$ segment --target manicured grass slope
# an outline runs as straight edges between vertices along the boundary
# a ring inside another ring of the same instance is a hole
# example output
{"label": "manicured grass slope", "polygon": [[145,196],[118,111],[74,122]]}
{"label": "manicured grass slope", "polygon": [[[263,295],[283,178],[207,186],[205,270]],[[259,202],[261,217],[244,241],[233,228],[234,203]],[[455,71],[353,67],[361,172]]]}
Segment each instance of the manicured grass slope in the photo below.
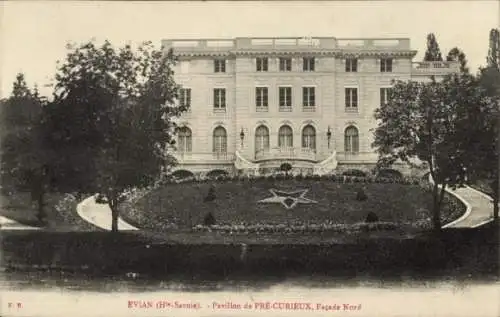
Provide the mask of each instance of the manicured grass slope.
{"label": "manicured grass slope", "polygon": [[[142,198],[133,206],[125,206],[122,213],[125,218],[145,229],[164,229],[168,223],[176,223],[180,228],[203,223],[203,218],[208,212],[212,212],[218,224],[263,223],[285,224],[296,221],[319,223],[330,221],[337,223],[350,224],[364,221],[368,212],[373,211],[378,215],[380,221],[386,222],[405,223],[430,216],[432,205],[432,195],[416,185],[365,183],[338,183],[326,180],[257,180],[253,181],[227,181],[215,183],[215,200],[211,202],[204,201],[211,185],[210,183],[185,183],[168,185]],[[258,201],[272,196],[268,189],[287,191],[307,189],[305,197],[317,201],[317,204],[300,204],[289,211],[279,204],[259,203]],[[465,207],[454,197],[448,196],[443,207],[443,218],[445,222],[449,219],[456,218],[465,211]],[[356,192],[363,188],[368,197],[367,201],[356,201]]]}

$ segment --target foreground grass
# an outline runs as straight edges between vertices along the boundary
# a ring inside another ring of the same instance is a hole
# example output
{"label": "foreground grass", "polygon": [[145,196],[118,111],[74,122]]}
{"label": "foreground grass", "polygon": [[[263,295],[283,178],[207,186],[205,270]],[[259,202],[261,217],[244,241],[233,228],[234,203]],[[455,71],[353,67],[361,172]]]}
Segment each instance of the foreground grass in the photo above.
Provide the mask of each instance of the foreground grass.
{"label": "foreground grass", "polygon": [[[380,221],[406,224],[431,217],[432,195],[417,185],[353,183],[337,183],[326,180],[257,180],[250,182],[227,181],[215,183],[216,200],[209,202],[203,202],[212,184],[206,183],[185,183],[168,185],[151,193],[140,199],[134,204],[125,204],[122,209],[122,216],[128,221],[141,228],[160,231],[170,230],[170,225],[174,224],[179,228],[189,228],[194,225],[202,224],[204,216],[209,212],[214,215],[218,224],[256,223],[281,224],[300,222],[320,223],[330,221],[335,223],[350,224],[363,222],[370,211],[376,213]],[[268,190],[273,188],[285,191],[308,189],[305,197],[317,201],[317,204],[301,204],[290,210],[285,209],[282,205],[258,203],[259,200],[273,196]],[[465,206],[453,196],[447,194],[442,210],[443,224],[453,220],[465,213]],[[362,188],[368,197],[367,201],[356,201],[356,193]]]}

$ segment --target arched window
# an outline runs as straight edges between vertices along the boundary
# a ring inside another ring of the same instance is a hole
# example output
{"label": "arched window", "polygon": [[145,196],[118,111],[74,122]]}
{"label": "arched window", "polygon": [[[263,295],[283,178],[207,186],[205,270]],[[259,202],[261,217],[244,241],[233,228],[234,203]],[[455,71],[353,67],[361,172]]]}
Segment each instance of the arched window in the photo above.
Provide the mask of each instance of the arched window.
{"label": "arched window", "polygon": [[223,127],[219,126],[220,127],[215,128],[213,132],[213,152],[216,153],[226,153],[227,151],[227,133],[225,129]]}
{"label": "arched window", "polygon": [[359,151],[359,135],[358,130],[355,126],[350,126],[345,129],[344,152],[349,153],[358,153]]}
{"label": "arched window", "polygon": [[278,146],[282,148],[291,147],[293,147],[293,132],[290,126],[286,125],[284,125],[280,127],[279,131]]}
{"label": "arched window", "polygon": [[269,135],[269,131],[267,127],[263,125],[261,125],[256,129],[255,136],[255,152],[267,151],[269,148],[269,142],[270,144]]}
{"label": "arched window", "polygon": [[177,150],[180,152],[191,152],[192,150],[192,134],[191,130],[187,127],[182,127],[178,129],[177,134],[178,138],[177,143]]}
{"label": "arched window", "polygon": [[302,135],[302,147],[305,148],[312,149],[312,150],[316,149],[316,132],[314,127],[310,125],[308,125],[303,128]]}

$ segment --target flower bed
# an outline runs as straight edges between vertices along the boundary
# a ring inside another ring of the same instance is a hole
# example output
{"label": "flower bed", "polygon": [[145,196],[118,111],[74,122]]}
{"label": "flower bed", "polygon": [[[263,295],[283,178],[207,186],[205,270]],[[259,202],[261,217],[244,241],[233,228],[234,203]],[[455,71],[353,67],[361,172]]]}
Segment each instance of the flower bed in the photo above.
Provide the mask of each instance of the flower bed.
{"label": "flower bed", "polygon": [[358,223],[349,225],[343,224],[338,224],[331,222],[326,222],[319,224],[302,224],[298,223],[289,225],[285,224],[250,224],[228,225],[230,224],[208,226],[200,225],[193,226],[193,231],[198,232],[214,231],[226,234],[236,234],[261,233],[265,234],[272,233],[307,233],[346,232],[373,231],[374,230],[397,230],[402,225],[389,222],[365,223]]}

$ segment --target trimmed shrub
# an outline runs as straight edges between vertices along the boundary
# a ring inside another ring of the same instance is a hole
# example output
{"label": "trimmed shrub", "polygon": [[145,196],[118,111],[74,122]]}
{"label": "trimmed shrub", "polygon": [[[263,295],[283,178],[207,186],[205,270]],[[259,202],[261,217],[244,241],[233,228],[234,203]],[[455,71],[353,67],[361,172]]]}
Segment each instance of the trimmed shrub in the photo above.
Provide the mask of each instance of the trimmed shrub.
{"label": "trimmed shrub", "polygon": [[208,212],[205,216],[203,222],[205,226],[214,226],[216,224],[216,220],[214,216],[211,212]]}
{"label": "trimmed shrub", "polygon": [[369,212],[365,220],[366,223],[371,223],[378,222],[379,220],[378,216],[373,212]]}
{"label": "trimmed shrub", "polygon": [[366,177],[367,176],[366,172],[365,172],[361,170],[355,169],[351,169],[343,172],[342,175],[347,176],[364,177]]}
{"label": "trimmed shrub", "polygon": [[215,188],[214,186],[211,186],[208,191],[207,195],[204,200],[206,202],[211,202],[215,200],[216,199]]}
{"label": "trimmed shrub", "polygon": [[368,198],[364,190],[362,189],[358,190],[358,191],[356,195],[356,200],[359,201],[366,201]]}

